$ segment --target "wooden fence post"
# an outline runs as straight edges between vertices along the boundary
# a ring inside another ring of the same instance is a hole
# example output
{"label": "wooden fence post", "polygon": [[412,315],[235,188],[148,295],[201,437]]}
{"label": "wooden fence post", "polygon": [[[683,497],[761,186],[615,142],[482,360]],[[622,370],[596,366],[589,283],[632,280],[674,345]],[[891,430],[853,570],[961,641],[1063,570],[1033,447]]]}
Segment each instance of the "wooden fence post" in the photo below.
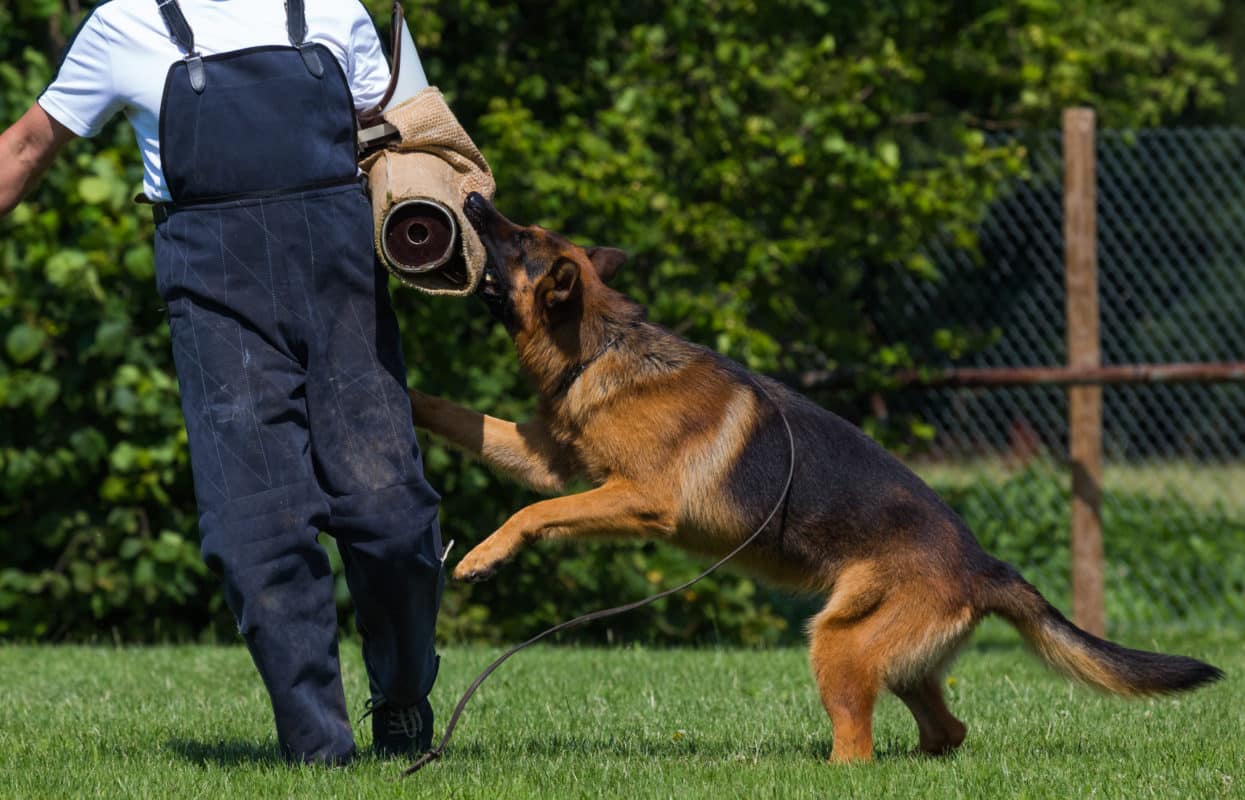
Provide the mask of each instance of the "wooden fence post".
{"label": "wooden fence post", "polygon": [[[1097,265],[1095,157],[1095,112],[1088,108],[1068,108],[1063,113],[1065,275],[1067,355],[1069,367],[1098,367],[1101,361],[1100,350]],[[1101,529],[1102,417],[1102,388],[1088,385],[1069,387],[1069,450],[1072,472],[1071,550],[1072,613],[1076,624],[1099,637],[1105,634],[1103,545]]]}

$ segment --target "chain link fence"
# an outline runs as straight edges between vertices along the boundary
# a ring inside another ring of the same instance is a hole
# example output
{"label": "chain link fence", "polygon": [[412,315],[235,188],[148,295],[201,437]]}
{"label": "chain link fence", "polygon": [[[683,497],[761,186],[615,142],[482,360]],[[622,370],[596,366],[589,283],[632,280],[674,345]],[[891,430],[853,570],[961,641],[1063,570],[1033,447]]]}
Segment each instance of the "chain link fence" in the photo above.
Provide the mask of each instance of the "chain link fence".
{"label": "chain link fence", "polygon": [[[1245,621],[1245,383],[1156,384],[1103,386],[1103,528],[1108,629],[1149,630],[1159,626],[1208,627]],[[1103,365],[1245,361],[1245,128],[1101,131],[1097,143],[1099,292]],[[932,440],[911,460],[918,471],[956,505],[988,547],[1013,562],[1061,608],[1069,609],[1068,521],[1070,504],[1067,389],[1055,385],[987,389],[906,389],[887,399],[890,411],[911,414],[932,428]],[[1061,136],[1056,132],[1006,139],[1026,147],[1032,175],[996,204],[981,228],[979,256],[933,247],[940,281],[908,281],[906,306],[895,326],[938,319],[944,347],[929,366],[982,367],[1059,366],[1066,363]]]}

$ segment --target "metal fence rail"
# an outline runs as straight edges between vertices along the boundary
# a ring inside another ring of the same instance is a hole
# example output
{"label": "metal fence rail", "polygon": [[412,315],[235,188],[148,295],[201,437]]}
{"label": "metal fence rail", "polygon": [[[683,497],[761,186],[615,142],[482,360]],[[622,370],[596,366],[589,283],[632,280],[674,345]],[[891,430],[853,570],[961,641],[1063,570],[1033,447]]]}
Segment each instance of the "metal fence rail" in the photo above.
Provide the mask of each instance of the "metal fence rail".
{"label": "metal fence rail", "polygon": [[[1245,384],[1194,374],[1182,382],[1105,385],[1102,394],[1102,521],[1108,626],[1115,629],[1245,622]],[[1245,128],[1102,131],[1097,140],[1098,292],[1102,367],[1245,361]],[[891,410],[913,414],[936,431],[914,466],[953,498],[977,504],[979,535],[989,544],[1023,554],[1025,572],[1067,609],[1069,580],[1067,519],[1070,501],[1067,389],[1040,384],[999,388],[944,386],[901,390],[887,402]],[[907,280],[904,313],[893,323],[898,334],[907,320],[932,320],[980,345],[957,360],[932,351],[924,363],[945,368],[1060,367],[1067,365],[1062,136],[1056,132],[1022,136],[1032,175],[996,204],[981,228],[979,257],[935,245],[930,250],[942,276],[939,281]]]}

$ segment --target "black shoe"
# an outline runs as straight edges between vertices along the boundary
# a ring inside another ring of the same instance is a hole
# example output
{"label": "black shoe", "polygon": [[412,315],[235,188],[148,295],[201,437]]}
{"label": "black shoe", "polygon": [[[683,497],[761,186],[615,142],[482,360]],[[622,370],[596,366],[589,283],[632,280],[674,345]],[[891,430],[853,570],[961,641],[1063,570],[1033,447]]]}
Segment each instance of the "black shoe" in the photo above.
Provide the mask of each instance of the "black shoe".
{"label": "black shoe", "polygon": [[425,698],[410,706],[399,707],[382,697],[377,696],[368,700],[365,716],[372,716],[373,746],[378,755],[385,757],[419,755],[431,749],[434,717],[430,702]]}

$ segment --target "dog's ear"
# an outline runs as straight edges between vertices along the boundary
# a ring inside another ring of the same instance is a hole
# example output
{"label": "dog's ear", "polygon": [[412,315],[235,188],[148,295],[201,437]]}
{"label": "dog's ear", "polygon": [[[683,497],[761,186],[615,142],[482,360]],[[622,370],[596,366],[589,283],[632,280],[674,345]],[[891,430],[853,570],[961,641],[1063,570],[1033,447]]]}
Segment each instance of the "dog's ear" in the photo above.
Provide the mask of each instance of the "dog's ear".
{"label": "dog's ear", "polygon": [[604,283],[610,283],[627,259],[627,254],[621,249],[610,247],[590,247],[585,251],[595,268],[598,275]]}
{"label": "dog's ear", "polygon": [[580,286],[579,265],[570,259],[564,259],[559,261],[551,271],[540,283],[540,294],[546,308],[553,308],[564,303],[578,295]]}

